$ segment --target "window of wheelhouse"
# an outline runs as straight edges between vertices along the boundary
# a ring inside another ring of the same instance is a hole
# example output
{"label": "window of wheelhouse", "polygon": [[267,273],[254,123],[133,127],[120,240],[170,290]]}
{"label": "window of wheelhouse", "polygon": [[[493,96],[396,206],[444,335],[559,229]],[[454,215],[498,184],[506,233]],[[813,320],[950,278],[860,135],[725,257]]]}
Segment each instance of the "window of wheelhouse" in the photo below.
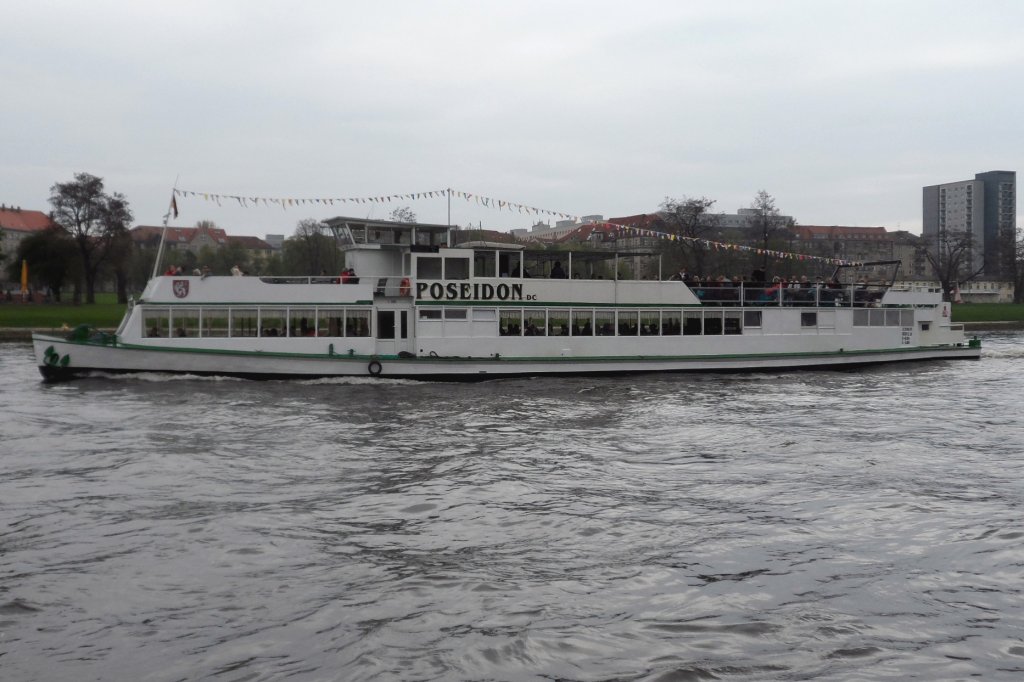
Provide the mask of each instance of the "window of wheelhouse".
{"label": "window of wheelhouse", "polygon": [[521,277],[523,254],[520,252],[501,252],[498,261],[498,272],[500,277]]}
{"label": "window of wheelhouse", "polygon": [[444,279],[449,280],[465,280],[469,279],[469,258],[463,257],[444,257]]}
{"label": "window of wheelhouse", "polygon": [[495,251],[474,251],[474,277],[480,277],[493,278],[497,276],[497,260]]}
{"label": "window of wheelhouse", "polygon": [[501,309],[499,312],[499,334],[502,336],[520,336],[522,332],[522,309]]}
{"label": "window of wheelhouse", "polygon": [[442,279],[442,258],[433,256],[419,256],[416,260],[417,266],[416,278],[423,280],[438,280]]}
{"label": "window of wheelhouse", "polygon": [[166,338],[170,336],[170,313],[169,309],[163,308],[156,308],[152,309],[146,309],[143,316],[143,324],[145,332],[145,336],[152,338]]}

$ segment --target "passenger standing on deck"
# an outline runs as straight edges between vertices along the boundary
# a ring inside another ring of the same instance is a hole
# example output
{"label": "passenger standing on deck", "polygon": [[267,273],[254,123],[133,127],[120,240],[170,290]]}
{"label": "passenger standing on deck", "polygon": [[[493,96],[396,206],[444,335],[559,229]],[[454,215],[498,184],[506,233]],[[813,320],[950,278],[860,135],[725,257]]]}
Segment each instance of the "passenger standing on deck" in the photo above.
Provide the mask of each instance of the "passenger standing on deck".
{"label": "passenger standing on deck", "polygon": [[560,262],[561,261],[555,261],[551,271],[551,278],[556,278],[563,279],[567,278],[567,276]]}
{"label": "passenger standing on deck", "polygon": [[238,277],[242,276],[242,272],[238,265],[236,263],[231,269],[230,271],[232,276],[234,276]]}

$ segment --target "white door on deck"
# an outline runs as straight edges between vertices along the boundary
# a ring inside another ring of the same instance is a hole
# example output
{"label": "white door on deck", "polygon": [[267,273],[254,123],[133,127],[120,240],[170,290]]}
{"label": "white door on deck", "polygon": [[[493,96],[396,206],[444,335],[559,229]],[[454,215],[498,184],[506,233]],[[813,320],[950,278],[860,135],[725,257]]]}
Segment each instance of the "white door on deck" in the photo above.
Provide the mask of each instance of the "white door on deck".
{"label": "white door on deck", "polygon": [[376,338],[377,355],[395,355],[403,351],[411,352],[410,329],[410,312],[406,309],[399,310],[391,309],[377,309]]}

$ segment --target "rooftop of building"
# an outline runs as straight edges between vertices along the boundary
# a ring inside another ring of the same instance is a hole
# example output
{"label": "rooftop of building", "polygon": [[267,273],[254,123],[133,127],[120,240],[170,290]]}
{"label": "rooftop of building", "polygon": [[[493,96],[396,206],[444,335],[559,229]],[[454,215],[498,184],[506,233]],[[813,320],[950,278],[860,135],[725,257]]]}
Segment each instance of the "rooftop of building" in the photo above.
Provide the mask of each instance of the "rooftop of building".
{"label": "rooftop of building", "polygon": [[48,214],[34,210],[26,210],[19,207],[9,207],[5,205],[0,205],[0,228],[23,232],[33,232],[45,230],[55,225]]}

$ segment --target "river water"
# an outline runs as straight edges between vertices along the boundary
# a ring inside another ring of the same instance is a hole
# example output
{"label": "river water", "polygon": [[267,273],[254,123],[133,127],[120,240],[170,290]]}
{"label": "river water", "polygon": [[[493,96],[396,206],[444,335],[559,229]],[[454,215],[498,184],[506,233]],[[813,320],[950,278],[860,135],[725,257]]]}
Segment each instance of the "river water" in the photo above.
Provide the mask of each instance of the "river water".
{"label": "river water", "polygon": [[94,378],[53,385],[41,383],[27,344],[0,344],[0,655],[2,680],[660,680],[1018,680],[1024,678],[1024,332],[983,333],[983,360],[904,364],[856,371],[513,380],[461,385],[370,380],[267,382],[166,377]]}

